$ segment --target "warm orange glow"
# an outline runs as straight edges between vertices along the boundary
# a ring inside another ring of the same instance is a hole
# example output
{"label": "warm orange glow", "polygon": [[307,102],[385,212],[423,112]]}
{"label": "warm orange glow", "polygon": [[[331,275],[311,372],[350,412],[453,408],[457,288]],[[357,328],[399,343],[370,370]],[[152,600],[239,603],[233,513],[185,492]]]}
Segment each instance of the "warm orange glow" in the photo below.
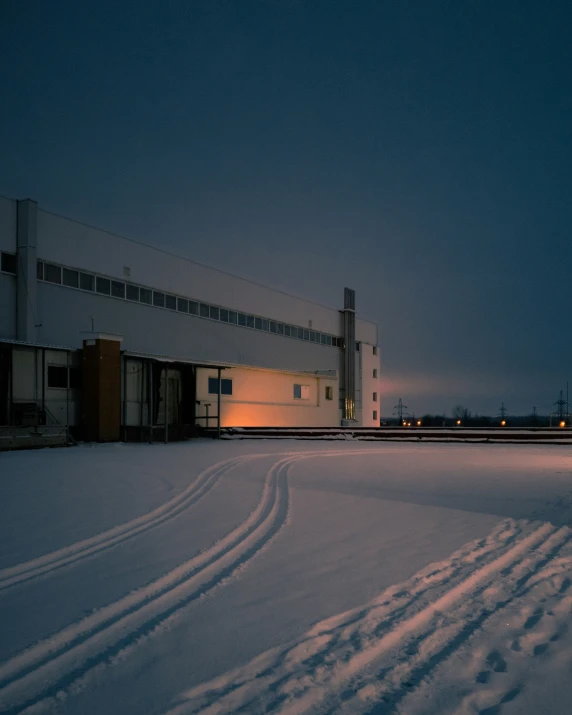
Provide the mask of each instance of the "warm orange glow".
{"label": "warm orange glow", "polygon": [[560,423],[560,427],[565,427],[566,424],[565,421],[561,421]]}
{"label": "warm orange glow", "polygon": [[408,426],[411,426],[412,423],[410,422],[409,421]]}
{"label": "warm orange glow", "polygon": [[506,421],[504,420],[501,421],[501,426],[505,426],[506,425]]}
{"label": "warm orange glow", "polygon": [[403,421],[403,426],[406,426],[407,425],[406,421]]}
{"label": "warm orange glow", "polygon": [[417,426],[421,426],[422,423],[421,420],[418,420],[417,422]]}
{"label": "warm orange glow", "polygon": [[457,424],[456,422],[457,425],[461,425],[461,420],[457,420]]}

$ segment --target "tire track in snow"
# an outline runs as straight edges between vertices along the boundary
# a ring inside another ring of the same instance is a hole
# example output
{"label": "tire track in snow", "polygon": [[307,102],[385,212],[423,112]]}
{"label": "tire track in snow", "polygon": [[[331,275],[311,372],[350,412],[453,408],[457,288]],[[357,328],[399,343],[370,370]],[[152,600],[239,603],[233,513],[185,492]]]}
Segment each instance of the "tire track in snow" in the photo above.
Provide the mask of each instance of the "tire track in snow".
{"label": "tire track in snow", "polygon": [[304,456],[294,455],[278,460],[267,473],[261,499],[258,505],[245,521],[210,548],[189,560],[159,579],[65,628],[60,632],[15,656],[0,666],[0,710],[7,715],[17,713],[62,693],[92,670],[112,660],[151,633],[183,607],[212,589],[245,564],[272,539],[286,520],[289,502],[287,475],[291,464]]}
{"label": "tire track in snow", "polygon": [[186,692],[169,712],[173,715],[192,713],[255,713],[278,712],[289,715],[307,712],[350,713],[366,712],[383,713],[395,712],[395,706],[436,665],[462,644],[490,613],[495,612],[509,599],[522,598],[529,580],[555,558],[562,546],[572,538],[568,527],[558,529],[550,524],[538,525],[530,534],[521,534],[519,523],[510,520],[482,543],[477,543],[454,554],[448,567],[446,562],[424,569],[407,582],[390,588],[368,606],[341,614],[318,624],[299,640],[264,653],[246,665]]}
{"label": "tire track in snow", "polygon": [[43,576],[48,575],[65,566],[74,565],[85,559],[107,550],[148,531],[174,518],[200,501],[216,484],[223,475],[239,464],[267,455],[245,455],[220,462],[202,471],[194,481],[180,494],[151,511],[136,518],[88,538],[71,544],[31,560],[0,570],[0,592],[18,584]]}

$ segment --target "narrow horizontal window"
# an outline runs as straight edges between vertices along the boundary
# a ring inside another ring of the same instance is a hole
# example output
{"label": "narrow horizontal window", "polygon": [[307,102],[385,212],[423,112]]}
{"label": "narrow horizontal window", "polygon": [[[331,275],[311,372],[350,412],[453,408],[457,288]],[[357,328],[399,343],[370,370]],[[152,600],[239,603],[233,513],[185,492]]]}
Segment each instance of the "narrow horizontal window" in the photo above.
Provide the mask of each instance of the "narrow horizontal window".
{"label": "narrow horizontal window", "polygon": [[153,291],[153,305],[157,307],[164,307],[165,305],[165,294],[161,292],[155,291]]}
{"label": "narrow horizontal window", "polygon": [[255,328],[258,330],[262,330],[262,322],[263,324],[262,318],[256,317],[255,318]]}
{"label": "narrow horizontal window", "polygon": [[[233,395],[232,386],[232,379],[226,379],[220,379],[221,387],[221,395]],[[208,377],[208,390],[209,394],[218,395],[218,377]]]}
{"label": "narrow horizontal window", "polygon": [[238,313],[237,315],[237,313],[233,311],[229,311],[229,323],[233,324],[237,324]]}
{"label": "narrow horizontal window", "polygon": [[97,276],[96,279],[96,292],[106,295],[110,295],[111,291],[111,280]]}
{"label": "narrow horizontal window", "polygon": [[66,389],[68,385],[67,382],[67,367],[63,366],[48,365],[48,387],[53,388]]}
{"label": "narrow horizontal window", "polygon": [[177,299],[175,296],[171,295],[166,295],[165,300],[165,307],[168,309],[173,310],[177,310]]}
{"label": "narrow horizontal window", "polygon": [[221,308],[220,311],[220,320],[223,322],[229,322],[229,311]]}
{"label": "narrow horizontal window", "polygon": [[63,272],[63,285],[70,287],[79,288],[79,276],[78,271],[68,269],[64,267]]}
{"label": "narrow horizontal window", "polygon": [[111,281],[111,294],[115,297],[125,299],[125,283],[117,281]]}
{"label": "narrow horizontal window", "polygon": [[37,279],[39,280],[43,280],[43,262],[39,261],[37,263]]}
{"label": "narrow horizontal window", "polygon": [[143,303],[148,304],[152,304],[152,291],[149,289],[144,288],[140,288],[140,302]]}
{"label": "narrow horizontal window", "polygon": [[210,315],[210,306],[206,304],[201,303],[200,306],[200,316],[208,318]]}
{"label": "narrow horizontal window", "polygon": [[16,275],[17,273],[17,256],[13,254],[1,252],[1,256],[0,269],[5,272]]}
{"label": "narrow horizontal window", "polygon": [[181,298],[177,298],[177,310],[180,312],[188,313],[189,311],[189,302],[187,299]]}
{"label": "narrow horizontal window", "polygon": [[219,308],[214,306],[210,306],[210,315],[209,317],[214,320],[219,320],[220,314]]}
{"label": "narrow horizontal window", "polygon": [[52,283],[61,284],[61,267],[51,264],[45,263],[44,266],[44,280]]}
{"label": "narrow horizontal window", "polygon": [[194,301],[189,301],[189,313],[194,315],[198,315],[199,313],[199,306],[198,302]]}
{"label": "narrow horizontal window", "polygon": [[126,296],[127,300],[138,302],[140,298],[139,295],[139,287],[135,285],[130,284],[126,284]]}
{"label": "narrow horizontal window", "polygon": [[95,289],[95,276],[86,273],[80,272],[80,289],[93,292]]}
{"label": "narrow horizontal window", "polygon": [[238,325],[245,326],[246,326],[246,315],[239,313],[238,314]]}

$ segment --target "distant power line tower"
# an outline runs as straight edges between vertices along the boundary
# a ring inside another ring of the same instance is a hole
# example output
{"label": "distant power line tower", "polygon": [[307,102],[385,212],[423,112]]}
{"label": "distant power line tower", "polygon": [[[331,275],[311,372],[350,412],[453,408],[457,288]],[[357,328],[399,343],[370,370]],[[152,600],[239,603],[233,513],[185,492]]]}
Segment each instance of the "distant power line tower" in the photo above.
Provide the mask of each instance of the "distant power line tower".
{"label": "distant power line tower", "polygon": [[556,413],[559,420],[562,421],[565,416],[567,408],[567,400],[563,396],[563,391],[560,389],[559,398],[555,403],[553,403],[556,407]]}
{"label": "distant power line tower", "polygon": [[506,414],[507,411],[504,405],[504,401],[503,403],[502,401],[501,406],[499,409],[499,415],[502,421],[503,419],[504,421]]}
{"label": "distant power line tower", "polygon": [[392,414],[396,414],[400,424],[402,424],[403,420],[403,416],[404,412],[407,408],[407,406],[404,406],[401,398],[399,398],[398,403],[394,408],[394,413]]}

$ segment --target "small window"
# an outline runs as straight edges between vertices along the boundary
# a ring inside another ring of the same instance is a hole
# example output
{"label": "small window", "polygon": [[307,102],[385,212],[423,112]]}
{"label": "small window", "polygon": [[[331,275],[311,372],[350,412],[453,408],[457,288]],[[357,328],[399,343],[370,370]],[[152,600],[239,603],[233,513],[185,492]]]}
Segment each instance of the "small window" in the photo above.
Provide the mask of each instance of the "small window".
{"label": "small window", "polygon": [[189,302],[187,299],[181,298],[177,298],[177,310],[180,312],[188,313],[189,311]]}
{"label": "small window", "polygon": [[44,266],[44,279],[49,282],[57,284],[61,284],[61,268],[55,265],[46,263]]}
{"label": "small window", "polygon": [[39,261],[37,263],[37,279],[39,280],[43,280],[43,262]]}
{"label": "small window", "polygon": [[325,388],[325,396],[326,400],[333,400],[333,387],[329,385],[328,384]]}
{"label": "small window", "polygon": [[283,335],[284,333],[284,325],[281,323],[277,323],[277,334]]}
{"label": "small window", "polygon": [[262,324],[262,330],[268,332],[269,330],[269,323],[270,321],[266,319],[263,319]]}
{"label": "small window", "polygon": [[166,295],[165,300],[165,307],[170,310],[177,310],[177,299],[175,296],[171,295]]}
{"label": "small window", "polygon": [[255,328],[258,330],[262,330],[262,318],[256,317],[255,318]]}
{"label": "small window", "polygon": [[373,401],[376,402],[377,402],[377,398],[378,398],[377,392],[374,392],[373,395]]}
{"label": "small window", "polygon": [[214,320],[219,320],[219,308],[214,306],[210,306],[210,318]]}
{"label": "small window", "polygon": [[317,333],[313,331],[310,331],[310,340],[313,342],[318,342],[319,338]]}
{"label": "small window", "polygon": [[377,356],[378,352],[378,350],[377,346],[373,346],[373,355],[376,356]]}
{"label": "small window", "polygon": [[[221,395],[232,395],[232,379],[221,379]],[[208,377],[208,390],[209,394],[218,394],[218,377]]]}
{"label": "small window", "polygon": [[291,326],[289,325],[284,325],[284,334],[285,336],[290,337],[291,335]]}
{"label": "small window", "polygon": [[63,285],[70,287],[79,288],[79,276],[78,271],[71,270],[64,267],[63,272]]}
{"label": "small window", "polygon": [[250,315],[247,315],[246,318],[246,323],[247,327],[252,328],[254,328],[254,316]]}
{"label": "small window", "polygon": [[165,294],[161,292],[155,291],[153,291],[153,305],[156,307],[164,307],[165,305]]}
{"label": "small window", "polygon": [[220,321],[228,323],[229,321],[229,311],[226,309],[222,309],[221,307],[220,312]]}
{"label": "small window", "polygon": [[126,299],[132,301],[139,302],[139,287],[131,284],[126,284]]}
{"label": "small window", "polygon": [[307,385],[294,384],[294,399],[299,399],[306,400],[310,399],[310,387]]}
{"label": "small window", "polygon": [[238,314],[238,325],[245,326],[246,326],[246,315],[239,313]]}
{"label": "small window", "polygon": [[277,325],[274,321],[270,321],[270,325],[269,323],[271,333],[277,333]]}
{"label": "small window", "polygon": [[125,283],[117,281],[111,281],[111,294],[115,297],[125,299]]}
{"label": "small window", "polygon": [[229,323],[233,324],[237,324],[237,320],[238,316],[236,312],[232,311],[229,311]]}
{"label": "small window", "polygon": [[373,378],[376,379],[377,379],[378,375],[378,371],[375,367],[373,370]]}
{"label": "small window", "polygon": [[106,295],[111,295],[111,280],[97,276],[96,279],[96,292]]}
{"label": "small window", "polygon": [[2,252],[1,255],[1,261],[0,268],[2,271],[16,275],[17,273],[17,256],[13,254],[6,253]]}
{"label": "small window", "polygon": [[376,421],[378,420],[378,414],[377,410],[374,410],[373,413],[373,420]]}
{"label": "small window", "polygon": [[87,291],[94,292],[95,288],[95,278],[93,275],[81,272],[80,273],[79,277],[80,281],[80,288]]}
{"label": "small window", "polygon": [[356,351],[360,352],[360,343],[358,342],[356,342]]}
{"label": "small window", "polygon": [[195,301],[189,301],[189,313],[194,315],[198,315],[199,311],[199,304]]}
{"label": "small window", "polygon": [[329,346],[333,345],[332,344],[332,336],[330,335],[326,335],[326,344]]}
{"label": "small window", "polygon": [[310,331],[308,330],[304,330],[303,333],[303,339],[309,341],[310,339]]}
{"label": "small window", "polygon": [[321,344],[327,345],[327,336],[323,334],[320,335],[320,340]]}
{"label": "small window", "polygon": [[201,303],[200,306],[200,316],[205,318],[209,318],[210,314],[210,309],[209,305]]}
{"label": "small window", "polygon": [[144,288],[140,288],[140,302],[143,303],[150,305],[152,304],[152,292],[150,289]]}
{"label": "small window", "polygon": [[297,335],[298,339],[303,339],[304,337],[304,330],[301,328],[297,328]]}
{"label": "small window", "polygon": [[67,367],[63,366],[48,365],[48,388],[54,388],[67,389]]}

